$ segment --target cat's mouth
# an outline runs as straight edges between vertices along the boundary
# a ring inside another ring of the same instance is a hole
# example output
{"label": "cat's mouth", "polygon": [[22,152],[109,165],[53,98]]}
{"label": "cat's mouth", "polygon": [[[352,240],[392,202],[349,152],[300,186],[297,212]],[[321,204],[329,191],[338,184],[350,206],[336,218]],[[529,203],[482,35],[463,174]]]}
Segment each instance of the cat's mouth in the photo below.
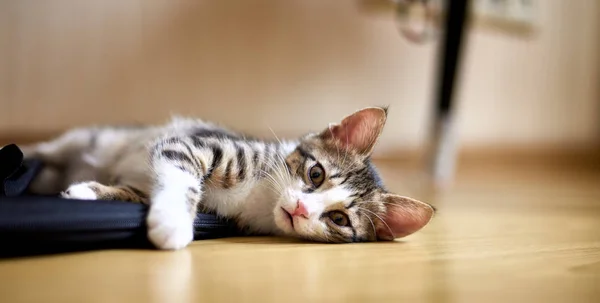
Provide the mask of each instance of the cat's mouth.
{"label": "cat's mouth", "polygon": [[288,220],[290,225],[291,225],[292,229],[294,229],[295,231],[293,219],[292,215],[284,208],[282,206],[281,209],[286,217],[287,217]]}

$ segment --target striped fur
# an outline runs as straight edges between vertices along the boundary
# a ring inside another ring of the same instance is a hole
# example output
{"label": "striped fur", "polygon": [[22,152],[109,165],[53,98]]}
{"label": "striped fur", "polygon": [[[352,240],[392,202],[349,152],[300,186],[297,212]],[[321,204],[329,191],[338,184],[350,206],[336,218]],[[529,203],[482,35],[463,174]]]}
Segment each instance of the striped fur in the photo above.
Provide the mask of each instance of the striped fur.
{"label": "striped fur", "polygon": [[[45,194],[62,192],[62,197],[80,199],[123,200],[150,204],[150,211],[147,221],[150,240],[160,249],[181,249],[192,241],[192,221],[198,209],[214,212],[221,216],[235,220],[241,228],[251,234],[285,235],[326,242],[350,242],[371,241],[416,231],[428,222],[433,212],[427,204],[414,200],[393,195],[387,192],[370,160],[370,154],[385,121],[388,111],[372,108],[355,113],[320,133],[310,134],[293,141],[262,140],[245,136],[200,120],[176,119],[164,126],[127,128],[99,127],[73,130],[54,140],[26,148],[26,156],[42,159],[47,165],[31,186],[30,191]],[[324,174],[322,183],[316,186],[310,173],[316,165]],[[302,204],[306,212],[298,217],[291,215]]]}

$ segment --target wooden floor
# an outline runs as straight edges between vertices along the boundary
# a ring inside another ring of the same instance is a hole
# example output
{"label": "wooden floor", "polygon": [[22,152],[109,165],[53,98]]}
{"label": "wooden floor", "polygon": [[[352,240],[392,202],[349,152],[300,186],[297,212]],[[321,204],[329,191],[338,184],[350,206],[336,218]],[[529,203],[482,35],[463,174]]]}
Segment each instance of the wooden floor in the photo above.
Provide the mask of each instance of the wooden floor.
{"label": "wooden floor", "polygon": [[443,191],[428,190],[426,178],[411,170],[405,170],[392,163],[379,163],[390,188],[431,202],[438,207],[439,213],[432,223],[419,233],[394,243],[331,245],[306,244],[288,240],[264,238],[240,238],[196,242],[186,250],[175,252],[137,251],[103,251],[0,261],[0,302],[408,302],[600,302],[600,173],[580,167],[532,165],[526,163],[503,165],[473,165],[462,170],[453,186]]}

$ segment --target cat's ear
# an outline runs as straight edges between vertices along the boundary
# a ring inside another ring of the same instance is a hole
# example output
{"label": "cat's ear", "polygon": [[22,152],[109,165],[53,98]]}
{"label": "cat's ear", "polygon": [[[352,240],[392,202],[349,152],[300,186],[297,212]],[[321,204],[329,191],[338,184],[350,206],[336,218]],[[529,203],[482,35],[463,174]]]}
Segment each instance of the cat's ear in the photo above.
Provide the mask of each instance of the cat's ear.
{"label": "cat's ear", "polygon": [[435,211],[433,207],[428,204],[411,198],[390,194],[384,194],[382,198],[385,202],[386,212],[382,217],[383,221],[379,220],[376,225],[377,235],[378,239],[389,241],[409,235],[423,228],[431,219]]}
{"label": "cat's ear", "polygon": [[343,148],[355,151],[359,154],[366,156],[370,155],[382,131],[386,121],[387,115],[387,108],[374,107],[370,107],[358,111],[346,117],[338,124],[333,124],[327,129],[320,134],[322,138],[328,140],[333,140],[335,144]]}

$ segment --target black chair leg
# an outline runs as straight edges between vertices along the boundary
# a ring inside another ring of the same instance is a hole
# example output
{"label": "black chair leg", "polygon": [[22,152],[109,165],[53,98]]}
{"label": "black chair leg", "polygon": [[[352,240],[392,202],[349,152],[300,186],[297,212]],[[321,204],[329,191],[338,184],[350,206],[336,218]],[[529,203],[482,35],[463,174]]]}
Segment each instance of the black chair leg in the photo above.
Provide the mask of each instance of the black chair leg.
{"label": "black chair leg", "polygon": [[455,133],[455,124],[453,112],[455,106],[453,101],[457,76],[459,72],[460,62],[462,51],[465,24],[468,18],[469,0],[446,0],[446,16],[443,39],[440,51],[440,59],[437,82],[437,88],[432,135],[432,148],[430,156],[431,166],[434,181],[439,184],[444,184],[453,178],[457,154],[457,145]]}

